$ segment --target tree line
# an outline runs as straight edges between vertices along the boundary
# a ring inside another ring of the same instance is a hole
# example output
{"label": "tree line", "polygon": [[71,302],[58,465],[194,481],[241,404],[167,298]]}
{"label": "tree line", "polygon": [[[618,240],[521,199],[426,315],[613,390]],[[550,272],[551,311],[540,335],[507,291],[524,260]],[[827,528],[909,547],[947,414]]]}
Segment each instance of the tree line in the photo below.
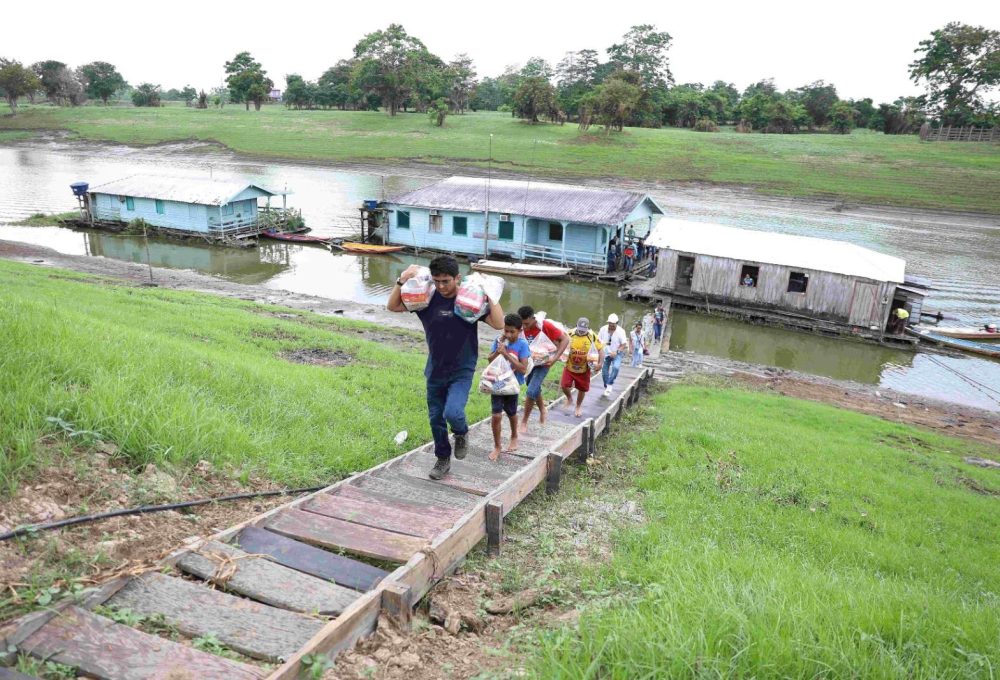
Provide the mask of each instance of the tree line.
{"label": "tree line", "polygon": [[[287,74],[283,102],[289,109],[334,108],[349,110],[384,110],[390,115],[410,111],[429,114],[432,123],[442,125],[448,115],[483,110],[508,112],[529,122],[577,123],[583,131],[596,124],[608,130],[621,130],[626,126],[648,127],[675,126],[710,132],[722,125],[735,125],[736,130],[787,133],[813,129],[845,133],[858,126],[895,134],[914,132],[927,120],[946,125],[998,125],[1000,109],[985,96],[1000,84],[1000,31],[953,22],[935,31],[915,48],[916,59],[909,65],[909,78],[926,87],[926,94],[876,105],[871,98],[841,100],[834,85],[820,80],[780,92],[772,79],[764,78],[741,91],[722,79],[711,83],[675,83],[668,56],[673,36],[648,24],[633,26],[619,41],[603,50],[585,49],[567,53],[555,67],[537,56],[494,77],[478,77],[472,58],[461,53],[449,62],[430,52],[424,43],[397,23],[365,35],[355,46],[352,55],[335,63],[313,82],[297,74]],[[18,99],[43,93],[52,104],[75,106],[89,99],[130,98],[136,106],[155,106],[172,99],[203,108],[237,102],[258,109],[269,100],[275,82],[249,52],[241,52],[225,64],[225,85],[205,94],[190,87],[165,92],[148,82],[131,89],[112,64],[98,61],[73,69],[57,61],[44,61],[25,67],[15,60],[0,59],[0,88],[15,114]]]}

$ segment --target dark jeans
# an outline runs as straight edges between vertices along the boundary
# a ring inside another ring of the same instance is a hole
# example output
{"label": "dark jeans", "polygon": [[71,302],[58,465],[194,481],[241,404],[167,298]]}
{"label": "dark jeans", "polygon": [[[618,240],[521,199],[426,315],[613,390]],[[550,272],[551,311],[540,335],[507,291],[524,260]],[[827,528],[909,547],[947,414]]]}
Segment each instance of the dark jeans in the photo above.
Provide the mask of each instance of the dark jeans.
{"label": "dark jeans", "polygon": [[427,399],[429,419],[435,446],[435,454],[438,458],[447,459],[451,457],[452,449],[448,431],[450,425],[451,433],[462,435],[468,432],[465,410],[471,387],[474,371],[457,371],[443,378],[427,377]]}

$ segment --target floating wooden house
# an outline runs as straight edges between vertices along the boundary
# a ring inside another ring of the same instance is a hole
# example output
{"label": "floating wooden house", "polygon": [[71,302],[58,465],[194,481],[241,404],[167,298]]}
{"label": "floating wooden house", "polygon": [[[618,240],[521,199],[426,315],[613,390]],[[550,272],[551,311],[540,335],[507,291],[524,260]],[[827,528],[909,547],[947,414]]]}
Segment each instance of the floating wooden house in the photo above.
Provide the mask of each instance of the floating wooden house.
{"label": "floating wooden house", "polygon": [[607,269],[608,242],[617,234],[620,243],[630,229],[639,237],[645,236],[663,211],[647,194],[622,190],[594,188],[533,181],[489,180],[484,178],[453,177],[394,197],[380,206],[388,217],[388,242],[399,245],[481,257],[505,257],[515,260],[531,260],[556,263],[580,271],[603,274]]}
{"label": "floating wooden house", "polygon": [[890,312],[898,307],[905,307],[913,320],[919,319],[925,292],[924,285],[906,281],[904,260],[846,242],[740,229],[713,224],[662,219],[645,243],[659,251],[652,291],[671,296],[673,306],[695,308],[765,323],[773,323],[834,334],[846,334],[881,340],[887,335]]}
{"label": "floating wooden house", "polygon": [[[149,226],[167,233],[202,237],[223,241],[254,236],[267,228],[274,227],[284,221],[287,213],[286,196],[291,192],[266,188],[258,184],[228,180],[214,180],[201,178],[137,175],[91,187],[78,182],[72,188],[81,200],[81,207],[91,224],[126,225],[140,218]],[[282,198],[282,208],[271,208],[270,199],[277,196]],[[266,199],[266,206],[258,205],[261,198]]]}

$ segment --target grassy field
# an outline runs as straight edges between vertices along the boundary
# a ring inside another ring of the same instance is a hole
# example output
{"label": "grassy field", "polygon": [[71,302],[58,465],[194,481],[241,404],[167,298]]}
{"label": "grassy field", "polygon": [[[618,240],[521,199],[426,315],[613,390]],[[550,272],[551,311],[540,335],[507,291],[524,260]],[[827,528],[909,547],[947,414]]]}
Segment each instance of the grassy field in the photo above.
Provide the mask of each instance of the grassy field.
{"label": "grassy field", "polygon": [[536,650],[532,676],[550,678],[756,677],[761,678],[994,678],[1000,665],[1000,545],[994,540],[1000,529],[1000,480],[995,473],[961,463],[961,456],[988,453],[973,445],[912,428],[808,402],[715,386],[681,386],[656,398],[659,427],[621,430],[608,461],[623,452],[645,468],[637,483],[648,521],[643,527],[616,532],[614,559],[597,567],[581,586],[596,604],[586,609],[579,625],[544,634]]}
{"label": "grassy field", "polygon": [[624,134],[580,133],[576,125],[526,124],[503,113],[481,113],[450,116],[443,128],[431,127],[425,115],[401,114],[393,118],[378,112],[292,111],[274,105],[248,112],[237,106],[204,110],[173,106],[154,109],[91,106],[75,108],[25,107],[18,116],[0,118],[0,136],[15,130],[69,130],[86,139],[132,144],[148,144],[191,139],[216,141],[236,151],[268,157],[321,161],[416,161],[485,167],[489,156],[488,141],[492,132],[494,168],[515,172],[560,178],[589,177],[651,181],[694,181],[751,186],[770,195],[835,197],[854,202],[1000,213],[1000,197],[994,189],[1000,182],[1000,152],[996,145],[964,143],[922,143],[914,136],[888,136],[860,129],[851,135],[700,133],[679,129],[627,129]]}
{"label": "grassy field", "polygon": [[[422,336],[351,321],[294,312],[297,318],[275,317],[284,310],[214,296],[125,286],[63,271],[0,261],[0,456],[0,496],[10,491],[38,464],[39,438],[59,433],[80,445],[111,441],[137,470],[149,462],[182,469],[204,459],[237,476],[259,475],[288,484],[322,483],[366,468],[430,439],[424,392],[423,368],[425,353]],[[344,368],[296,363],[288,359],[295,351],[314,357],[317,350],[348,363]],[[489,398],[474,392],[467,412],[473,421],[489,413]],[[401,429],[410,432],[406,445],[397,448],[392,439]]]}

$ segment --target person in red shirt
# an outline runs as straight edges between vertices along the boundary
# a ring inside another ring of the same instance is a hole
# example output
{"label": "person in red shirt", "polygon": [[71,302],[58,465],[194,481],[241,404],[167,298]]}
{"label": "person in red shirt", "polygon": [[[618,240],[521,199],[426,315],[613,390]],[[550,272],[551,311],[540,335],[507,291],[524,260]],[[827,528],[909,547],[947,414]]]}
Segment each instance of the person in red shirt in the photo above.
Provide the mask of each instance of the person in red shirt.
{"label": "person in red shirt", "polygon": [[547,414],[547,408],[542,393],[542,385],[553,363],[562,356],[569,344],[569,336],[563,332],[552,322],[546,319],[540,325],[536,320],[534,308],[526,305],[519,308],[518,313],[522,322],[522,333],[529,344],[542,332],[555,344],[557,349],[551,359],[546,361],[536,361],[534,368],[526,379],[527,389],[521,424],[519,430],[523,433],[527,431],[529,419],[533,408],[537,403],[539,414],[539,422],[544,424]]}

